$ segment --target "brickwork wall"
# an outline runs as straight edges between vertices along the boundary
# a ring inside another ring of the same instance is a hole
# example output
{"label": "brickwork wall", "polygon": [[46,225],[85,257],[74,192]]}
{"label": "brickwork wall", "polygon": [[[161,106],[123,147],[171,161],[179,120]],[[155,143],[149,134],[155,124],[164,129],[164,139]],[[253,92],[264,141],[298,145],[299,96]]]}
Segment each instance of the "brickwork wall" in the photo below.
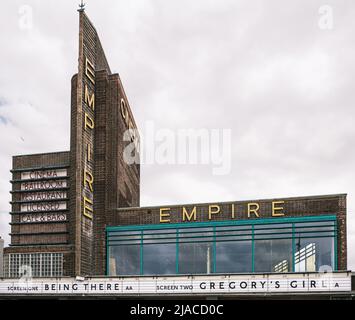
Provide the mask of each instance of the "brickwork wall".
{"label": "brickwork wall", "polygon": [[[44,243],[49,244],[54,243],[58,244],[59,243],[68,244],[67,225],[66,221],[55,223],[57,224],[49,223],[21,223],[20,217],[25,213],[22,213],[19,201],[21,201],[21,173],[25,170],[31,171],[57,167],[61,167],[69,169],[69,152],[56,152],[52,153],[15,156],[13,157],[12,180],[12,202],[11,237],[11,245],[26,245],[34,243]],[[34,233],[38,235],[29,236]]]}
{"label": "brickwork wall", "polygon": [[105,274],[105,257],[106,253],[105,238],[105,228],[110,217],[109,216],[117,207],[139,206],[139,186],[140,178],[139,165],[134,164],[130,165],[125,162],[123,158],[123,153],[124,149],[129,142],[123,141],[123,135],[127,128],[120,112],[120,102],[123,97],[130,108],[118,74],[110,75],[105,71],[96,72],[96,110],[95,119],[96,123],[95,132],[95,168],[94,173],[95,177],[94,192],[95,197],[94,212],[94,272],[97,276]]}

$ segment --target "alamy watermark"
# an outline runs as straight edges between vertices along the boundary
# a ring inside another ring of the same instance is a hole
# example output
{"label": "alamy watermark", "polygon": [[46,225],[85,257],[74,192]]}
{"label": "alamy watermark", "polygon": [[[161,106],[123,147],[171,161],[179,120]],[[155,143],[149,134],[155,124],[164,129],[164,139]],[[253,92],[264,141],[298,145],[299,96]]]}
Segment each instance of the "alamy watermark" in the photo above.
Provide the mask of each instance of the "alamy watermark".
{"label": "alamy watermark", "polygon": [[329,5],[321,5],[323,6],[319,7],[318,12],[320,16],[318,21],[318,25],[321,30],[332,30],[334,27],[334,23],[333,8]]}
{"label": "alamy watermark", "polygon": [[31,30],[33,27],[33,10],[32,6],[28,5],[21,5],[18,10],[18,15],[19,17],[18,21],[18,25],[21,30]]}
{"label": "alamy watermark", "polygon": [[129,142],[125,148],[123,156],[126,163],[131,164],[137,163],[144,164],[175,165],[211,165],[213,175],[226,175],[231,172],[232,148],[232,133],[231,129],[209,129],[205,128],[195,129],[180,129],[174,130],[166,128],[156,128],[153,121],[146,121],[143,133],[143,137],[138,144],[131,137],[139,137],[137,130],[131,128],[125,132],[123,138],[125,142]]}

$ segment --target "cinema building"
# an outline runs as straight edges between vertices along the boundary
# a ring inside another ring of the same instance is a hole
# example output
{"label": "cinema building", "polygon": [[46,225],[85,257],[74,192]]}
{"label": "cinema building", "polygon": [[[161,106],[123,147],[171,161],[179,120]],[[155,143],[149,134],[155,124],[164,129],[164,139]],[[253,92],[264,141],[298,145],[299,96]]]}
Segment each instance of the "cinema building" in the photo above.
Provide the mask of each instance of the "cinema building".
{"label": "cinema building", "polygon": [[[324,270],[347,271],[346,210],[346,195],[342,194],[242,201],[174,205],[161,207],[140,207],[140,163],[127,164],[123,156],[124,149],[131,144],[133,156],[139,158],[139,136],[133,114],[119,75],[111,72],[96,30],[83,10],[79,10],[79,62],[78,71],[71,80],[71,120],[70,151],[14,156],[12,169],[11,234],[11,243],[4,251],[4,278],[16,279],[28,271],[33,278],[102,277],[113,279],[117,277],[135,277],[142,280],[148,277],[185,277],[185,282],[206,275],[229,277],[236,274],[253,276],[259,274],[293,274],[318,272]],[[130,134],[128,139],[123,136],[128,129]]]}

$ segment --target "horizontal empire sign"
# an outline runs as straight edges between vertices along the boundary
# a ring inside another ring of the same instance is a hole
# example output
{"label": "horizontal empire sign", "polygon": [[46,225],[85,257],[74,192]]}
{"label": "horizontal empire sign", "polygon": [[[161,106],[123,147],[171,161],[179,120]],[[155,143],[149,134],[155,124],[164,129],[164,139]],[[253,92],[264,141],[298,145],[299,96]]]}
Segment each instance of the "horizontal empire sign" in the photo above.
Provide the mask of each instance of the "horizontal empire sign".
{"label": "horizontal empire sign", "polygon": [[81,281],[77,281],[73,278],[46,279],[12,280],[8,280],[4,279],[0,280],[0,294],[6,295],[13,294],[56,294],[73,295],[77,294],[84,295],[137,295],[182,294],[189,295],[198,294],[202,295],[221,294],[243,294],[268,293],[347,292],[351,291],[351,277],[350,273],[311,273],[307,274],[272,274],[258,275],[196,276],[187,277],[185,276],[163,277],[101,278],[92,278]]}

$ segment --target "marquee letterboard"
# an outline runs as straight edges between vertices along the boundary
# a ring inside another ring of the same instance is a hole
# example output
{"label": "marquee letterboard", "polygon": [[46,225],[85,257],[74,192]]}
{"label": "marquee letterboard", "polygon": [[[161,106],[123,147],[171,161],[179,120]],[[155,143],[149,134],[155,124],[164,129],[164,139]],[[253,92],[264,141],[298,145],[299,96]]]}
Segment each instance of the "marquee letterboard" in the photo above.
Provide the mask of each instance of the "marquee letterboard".
{"label": "marquee letterboard", "polygon": [[68,194],[66,189],[68,186],[68,180],[67,182],[68,173],[67,169],[47,169],[39,170],[26,171],[21,173],[21,191],[19,204],[20,212],[20,223],[37,223],[58,222],[67,221],[67,216],[66,211],[68,208]]}

